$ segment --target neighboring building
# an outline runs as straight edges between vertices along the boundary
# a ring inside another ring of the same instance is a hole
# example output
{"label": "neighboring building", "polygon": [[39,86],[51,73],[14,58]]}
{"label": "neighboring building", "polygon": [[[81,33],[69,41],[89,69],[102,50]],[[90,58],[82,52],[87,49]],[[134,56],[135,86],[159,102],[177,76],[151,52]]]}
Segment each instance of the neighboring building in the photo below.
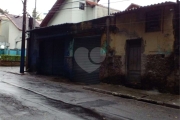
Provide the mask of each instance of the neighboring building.
{"label": "neighboring building", "polygon": [[[75,0],[57,0],[53,7],[51,9],[42,22],[40,26],[43,27],[60,24],[67,23],[76,23],[80,22],[94,19],[106,16],[108,15],[108,8],[99,4],[97,0],[83,0],[79,1]],[[110,8],[110,13],[120,12],[117,10]]]}
{"label": "neighboring building", "polygon": [[[179,69],[176,67],[179,63],[173,59],[180,53],[175,53],[175,49],[179,48],[177,42],[180,35],[176,33],[179,29],[178,23],[177,8],[178,4],[171,2],[167,2],[141,7],[135,9],[130,9],[114,14],[114,16],[110,16],[74,24],[64,24],[46,27],[33,30],[30,33],[31,37],[29,38],[31,46],[28,54],[29,58],[28,68],[32,71],[36,71],[42,74],[57,75],[68,76],[72,81],[83,82],[88,84],[97,83],[101,81],[109,83],[130,85],[137,86],[144,89],[154,88],[164,92],[172,92],[179,93]],[[91,52],[97,47],[101,47],[105,51],[101,52],[96,52],[96,56],[91,56]],[[109,34],[110,38],[107,42],[107,31],[106,24],[108,19],[110,19]],[[100,65],[93,61],[99,59],[104,56],[106,56],[105,60]],[[110,48],[106,50],[109,42]],[[82,53],[87,52],[86,55]],[[76,54],[77,50],[79,54]],[[78,49],[83,47],[83,49]]]}
{"label": "neighboring building", "polygon": [[141,7],[142,7],[142,6],[132,3],[125,9],[126,11],[129,10],[137,9]]}
{"label": "neighboring building", "polygon": [[7,29],[6,27],[5,26],[3,31],[2,29],[4,25],[5,25],[5,23],[9,21],[8,19],[5,15],[1,14],[0,17],[0,54],[3,54],[4,53],[4,49],[5,47],[9,47],[9,44],[7,40],[5,35],[4,34],[5,31],[6,33]]}
{"label": "neighboring building", "polygon": [[[5,46],[0,49],[3,50],[4,48],[4,54],[20,54],[21,44],[22,38],[21,40],[22,34],[22,29],[23,17],[21,16],[9,14],[5,14],[0,16],[1,20],[0,31],[0,46]],[[28,26],[29,21],[27,17],[27,23],[26,21],[27,26],[27,30],[29,29]],[[36,23],[36,27],[40,26],[38,25],[40,24]]]}

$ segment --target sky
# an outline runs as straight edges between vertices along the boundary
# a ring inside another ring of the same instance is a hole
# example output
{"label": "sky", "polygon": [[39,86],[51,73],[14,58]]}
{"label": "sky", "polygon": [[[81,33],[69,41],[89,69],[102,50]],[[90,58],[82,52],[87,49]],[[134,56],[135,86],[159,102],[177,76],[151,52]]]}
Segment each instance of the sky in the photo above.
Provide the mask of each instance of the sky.
{"label": "sky", "polygon": [[[116,9],[121,10],[121,11],[126,9],[131,3],[134,3],[139,5],[144,6],[157,3],[165,2],[166,0],[110,0],[110,7]],[[22,1],[25,1],[23,0],[0,0],[0,8],[4,10],[8,10],[10,14],[18,15],[22,15],[23,11],[23,6]],[[54,4],[57,1],[55,0],[37,0],[37,12],[43,15],[44,13],[48,13],[48,12]],[[29,14],[31,14],[35,5],[35,0],[27,0],[27,10]],[[101,4],[105,6],[109,5],[107,4],[108,0],[100,0],[99,4]],[[176,0],[168,0],[169,1],[176,2]],[[82,1],[80,0],[75,0],[78,1]]]}

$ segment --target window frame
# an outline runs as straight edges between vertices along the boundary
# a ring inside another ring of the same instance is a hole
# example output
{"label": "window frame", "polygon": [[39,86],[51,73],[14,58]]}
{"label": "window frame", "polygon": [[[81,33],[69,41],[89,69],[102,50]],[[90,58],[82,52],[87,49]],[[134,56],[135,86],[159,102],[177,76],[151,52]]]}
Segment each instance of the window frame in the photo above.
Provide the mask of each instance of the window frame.
{"label": "window frame", "polygon": [[[160,9],[156,9],[154,10],[153,10],[146,12],[145,19],[145,32],[157,32],[162,30],[162,10]],[[154,26],[157,25],[156,27]]]}

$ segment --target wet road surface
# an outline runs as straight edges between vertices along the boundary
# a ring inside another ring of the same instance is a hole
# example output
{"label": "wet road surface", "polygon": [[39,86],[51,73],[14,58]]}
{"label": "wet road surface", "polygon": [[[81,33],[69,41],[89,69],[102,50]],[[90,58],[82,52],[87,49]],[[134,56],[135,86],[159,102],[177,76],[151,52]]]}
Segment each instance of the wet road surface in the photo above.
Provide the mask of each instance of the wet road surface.
{"label": "wet road surface", "polygon": [[0,97],[0,106],[1,108],[0,113],[0,118],[4,120],[5,119],[9,120],[10,119],[14,120],[15,119],[20,120],[18,119],[27,120],[39,120],[43,119],[52,120],[97,120],[103,120],[103,117],[96,113],[91,110],[78,106],[65,103],[61,101],[48,98],[45,97],[24,89],[12,86],[8,84],[1,82],[0,85],[0,92],[1,90]]}
{"label": "wet road surface", "polygon": [[128,99],[121,98],[88,91],[84,90],[81,85],[76,85],[60,83],[49,81],[55,78],[51,77],[40,76],[30,75],[20,75],[4,72],[0,70],[0,120],[34,120],[104,120],[102,119],[111,120],[178,120],[180,117],[179,110],[165,107]]}

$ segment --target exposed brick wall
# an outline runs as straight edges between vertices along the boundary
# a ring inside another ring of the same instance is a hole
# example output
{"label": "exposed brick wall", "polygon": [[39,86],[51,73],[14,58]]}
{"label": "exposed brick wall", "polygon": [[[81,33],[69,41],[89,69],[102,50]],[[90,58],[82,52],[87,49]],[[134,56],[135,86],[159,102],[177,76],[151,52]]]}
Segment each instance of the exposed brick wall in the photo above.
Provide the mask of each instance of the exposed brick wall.
{"label": "exposed brick wall", "polygon": [[122,57],[120,56],[115,56],[111,57],[106,57],[106,58],[102,64],[101,63],[100,72],[100,78],[102,82],[104,82],[114,84],[120,84],[124,83],[125,77],[124,73],[122,72],[122,68],[123,64],[122,61]]}
{"label": "exposed brick wall", "polygon": [[175,73],[174,64],[174,54],[172,54],[166,57],[165,56],[160,54],[155,54],[157,55],[148,55],[143,57],[144,59],[144,66],[145,70],[143,72],[142,78],[141,83],[142,81],[142,87],[146,89],[154,88],[157,89],[162,92],[167,92],[178,93],[177,87],[179,87],[179,85],[176,80],[175,78],[174,71]]}

